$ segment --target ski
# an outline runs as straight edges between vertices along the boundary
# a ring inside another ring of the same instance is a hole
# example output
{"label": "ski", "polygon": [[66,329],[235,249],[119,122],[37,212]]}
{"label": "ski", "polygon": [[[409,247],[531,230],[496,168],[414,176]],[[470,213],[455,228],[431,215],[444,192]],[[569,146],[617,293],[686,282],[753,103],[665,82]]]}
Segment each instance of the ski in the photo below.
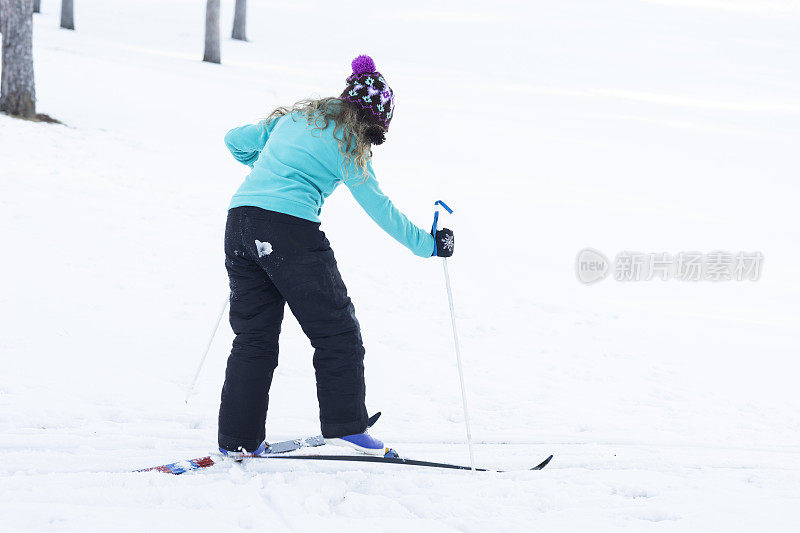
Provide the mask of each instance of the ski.
{"label": "ski", "polygon": [[[244,458],[243,461],[271,459],[296,460],[341,461],[393,464],[434,468],[464,470],[473,470],[470,466],[402,458],[398,456],[395,451],[391,450],[386,457],[361,455],[272,455]],[[139,470],[136,472],[157,471],[177,475],[187,472],[212,466],[220,461],[210,456]],[[554,456],[550,454],[546,459],[528,470],[541,470],[547,466]],[[475,471],[492,472],[504,472],[506,471],[481,468],[475,468]]]}
{"label": "ski", "polygon": [[[386,456],[350,455],[282,455],[287,453],[308,447],[317,447],[325,444],[325,439],[321,434],[317,436],[283,441],[267,445],[266,451],[267,455],[256,457],[247,457],[239,460],[273,459],[365,462],[448,469],[467,470],[473,470],[470,466],[402,458],[393,450],[387,450]],[[138,470],[136,472],[155,471],[177,475],[196,470],[208,468],[220,462],[224,456],[206,456]],[[542,470],[552,459],[554,455],[549,455],[546,459],[529,470]],[[368,419],[368,427],[372,427],[382,414],[378,412]],[[475,468],[476,471],[495,472],[505,472],[501,470],[494,470],[483,468]]]}
{"label": "ski", "polygon": [[[293,455],[289,456],[268,456],[247,458],[247,460],[266,459],[301,460],[337,461],[360,462],[379,463],[447,469],[468,470],[473,470],[470,466],[410,459],[393,456],[382,457],[378,456],[358,455]],[[528,470],[541,470],[549,464],[554,455],[549,455],[546,459]],[[507,472],[502,470],[495,470],[483,468],[475,468],[474,471],[493,472]]]}

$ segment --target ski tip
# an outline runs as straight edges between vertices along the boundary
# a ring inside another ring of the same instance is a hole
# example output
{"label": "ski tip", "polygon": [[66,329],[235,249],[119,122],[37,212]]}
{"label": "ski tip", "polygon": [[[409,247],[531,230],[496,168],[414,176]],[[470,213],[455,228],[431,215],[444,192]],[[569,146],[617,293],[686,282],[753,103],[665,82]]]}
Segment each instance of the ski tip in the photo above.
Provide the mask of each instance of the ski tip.
{"label": "ski tip", "polygon": [[178,475],[191,471],[199,469],[206,468],[213,466],[217,462],[210,456],[198,458],[168,464],[159,466],[136,470],[133,472],[148,472],[152,471]]}
{"label": "ski tip", "polygon": [[538,465],[530,469],[533,470],[541,470],[549,464],[553,457],[551,453],[544,461]]}

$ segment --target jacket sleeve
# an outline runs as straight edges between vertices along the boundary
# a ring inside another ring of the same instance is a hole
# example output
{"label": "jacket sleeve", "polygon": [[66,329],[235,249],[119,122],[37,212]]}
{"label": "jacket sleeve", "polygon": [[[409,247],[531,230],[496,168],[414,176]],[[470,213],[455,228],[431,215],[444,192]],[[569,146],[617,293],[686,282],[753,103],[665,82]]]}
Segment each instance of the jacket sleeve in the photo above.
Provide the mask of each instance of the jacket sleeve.
{"label": "jacket sleeve", "polygon": [[240,162],[252,168],[264,147],[272,130],[277,122],[277,119],[267,124],[264,120],[256,124],[238,127],[231,130],[225,135],[225,144],[235,159]]}
{"label": "jacket sleeve", "polygon": [[401,212],[396,208],[392,202],[380,189],[370,162],[368,168],[368,174],[366,180],[361,176],[351,177],[344,181],[355,199],[364,210],[383,230],[418,256],[423,257],[430,257],[434,249],[434,239],[429,233],[416,226]]}

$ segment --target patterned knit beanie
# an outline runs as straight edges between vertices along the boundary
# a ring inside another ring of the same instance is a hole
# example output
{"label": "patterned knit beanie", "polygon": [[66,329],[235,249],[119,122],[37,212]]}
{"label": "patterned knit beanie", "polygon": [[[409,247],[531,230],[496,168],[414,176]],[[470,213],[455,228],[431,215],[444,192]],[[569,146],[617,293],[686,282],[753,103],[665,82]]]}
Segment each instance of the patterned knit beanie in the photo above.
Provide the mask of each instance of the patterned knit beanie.
{"label": "patterned knit beanie", "polygon": [[368,141],[373,144],[379,145],[385,141],[385,135],[393,115],[394,105],[394,94],[385,79],[377,70],[373,59],[366,55],[361,55],[352,60],[352,73],[346,80],[347,85],[340,96],[342,100],[351,104],[358,110],[360,119],[370,124],[365,133]]}

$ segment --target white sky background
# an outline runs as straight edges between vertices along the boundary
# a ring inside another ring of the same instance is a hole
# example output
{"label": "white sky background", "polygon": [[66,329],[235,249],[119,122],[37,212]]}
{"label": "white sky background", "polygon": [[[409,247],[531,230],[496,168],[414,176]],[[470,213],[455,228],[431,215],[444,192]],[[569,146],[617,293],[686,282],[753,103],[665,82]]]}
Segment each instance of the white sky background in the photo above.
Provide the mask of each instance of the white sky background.
{"label": "white sky background", "polygon": [[754,13],[800,13],[800,3],[796,0],[643,0],[647,2],[682,7],[690,7],[704,9],[713,9],[739,11]]}

